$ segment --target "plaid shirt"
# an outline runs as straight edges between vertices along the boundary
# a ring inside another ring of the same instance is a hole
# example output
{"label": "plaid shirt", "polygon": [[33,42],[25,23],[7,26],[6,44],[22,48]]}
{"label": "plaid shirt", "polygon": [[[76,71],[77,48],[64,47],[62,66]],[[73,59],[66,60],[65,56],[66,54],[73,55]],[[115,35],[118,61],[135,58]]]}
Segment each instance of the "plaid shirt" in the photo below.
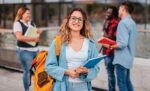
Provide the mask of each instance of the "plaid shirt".
{"label": "plaid shirt", "polygon": [[[119,21],[118,19],[114,18],[111,20],[105,20],[104,22],[103,29],[104,33],[104,37],[106,37],[116,41],[116,32]],[[109,48],[102,47],[103,49],[103,54],[109,55],[113,55],[114,54],[114,50],[110,50]]]}

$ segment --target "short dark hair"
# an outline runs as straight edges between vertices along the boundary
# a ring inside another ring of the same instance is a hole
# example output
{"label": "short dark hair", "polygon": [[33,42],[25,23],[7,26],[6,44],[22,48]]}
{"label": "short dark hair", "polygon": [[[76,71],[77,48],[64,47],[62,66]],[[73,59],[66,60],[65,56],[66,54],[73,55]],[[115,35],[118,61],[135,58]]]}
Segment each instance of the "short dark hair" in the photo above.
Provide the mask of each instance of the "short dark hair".
{"label": "short dark hair", "polygon": [[114,6],[110,6],[106,9],[112,9],[112,13],[113,17],[118,18],[118,8]]}
{"label": "short dark hair", "polygon": [[126,2],[121,3],[120,7],[121,6],[125,6],[126,11],[131,14],[133,12],[134,8],[131,2],[126,1]]}

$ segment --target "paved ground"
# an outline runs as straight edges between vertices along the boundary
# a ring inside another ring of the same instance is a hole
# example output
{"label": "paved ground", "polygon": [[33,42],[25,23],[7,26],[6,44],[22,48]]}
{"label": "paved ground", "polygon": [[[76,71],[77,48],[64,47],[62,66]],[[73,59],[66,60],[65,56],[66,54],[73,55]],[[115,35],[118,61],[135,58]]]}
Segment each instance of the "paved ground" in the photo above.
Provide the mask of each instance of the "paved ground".
{"label": "paved ground", "polygon": [[[0,91],[23,91],[22,78],[22,73],[20,72],[13,71],[6,69],[0,68]],[[31,91],[33,91],[32,89]]]}
{"label": "paved ground", "polygon": [[[22,78],[22,72],[19,72],[6,69],[0,67],[0,91],[23,91]],[[95,91],[102,91],[104,90],[94,89],[96,90],[92,90]],[[31,90],[29,91],[33,91],[33,86],[31,86]]]}

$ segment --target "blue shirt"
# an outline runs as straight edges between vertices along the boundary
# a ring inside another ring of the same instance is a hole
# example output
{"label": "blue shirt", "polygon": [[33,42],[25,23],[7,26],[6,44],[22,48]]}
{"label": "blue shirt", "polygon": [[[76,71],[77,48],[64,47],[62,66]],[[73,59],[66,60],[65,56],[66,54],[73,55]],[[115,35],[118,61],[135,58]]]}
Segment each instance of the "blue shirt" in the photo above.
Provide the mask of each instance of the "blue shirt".
{"label": "blue shirt", "polygon": [[117,29],[117,36],[116,34],[117,41],[116,39],[118,47],[115,51],[115,55],[114,59],[113,64],[119,64],[128,69],[130,69],[132,67],[135,54],[136,36],[137,32],[136,29],[136,25],[132,18],[130,17],[132,16],[127,16],[123,18],[119,23]]}
{"label": "blue shirt", "polygon": [[[67,44],[65,43],[62,44],[61,48],[61,52],[59,57],[59,61],[57,61],[55,50],[55,44],[56,46],[55,40],[54,40],[51,45],[49,49],[48,55],[46,60],[45,67],[45,71],[50,75],[56,80],[53,87],[53,91],[67,91],[68,83],[69,85],[68,80],[68,76],[64,75],[66,69],[68,69],[67,65],[66,54],[66,50]],[[96,66],[95,67],[88,70],[88,74],[87,75],[81,74],[81,76],[79,78],[86,82],[87,82],[88,87],[89,91],[92,91],[91,81],[95,78],[96,78],[97,75],[99,71],[99,69],[98,65]],[[96,57],[98,54],[98,52],[95,45],[93,41],[90,40],[89,43],[88,55],[88,59],[87,60],[91,58]],[[58,64],[57,62],[59,62],[59,66]]]}

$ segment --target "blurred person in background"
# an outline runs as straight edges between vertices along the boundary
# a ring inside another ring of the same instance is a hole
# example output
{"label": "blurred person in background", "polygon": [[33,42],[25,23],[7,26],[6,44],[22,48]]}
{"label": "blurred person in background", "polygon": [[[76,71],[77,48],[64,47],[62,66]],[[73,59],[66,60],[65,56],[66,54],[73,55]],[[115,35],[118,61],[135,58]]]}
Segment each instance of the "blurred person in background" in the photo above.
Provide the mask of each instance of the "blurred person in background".
{"label": "blurred person in background", "polygon": [[[118,19],[118,9],[114,6],[109,6],[106,11],[105,16],[103,27],[103,37],[106,37],[112,40],[116,41],[116,35],[118,23],[119,22]],[[102,44],[102,48],[100,49],[100,53],[102,50],[103,55],[104,54],[108,56],[103,60],[105,60],[105,64],[108,76],[108,91],[116,91],[115,87],[116,85],[116,80],[115,73],[114,69],[115,69],[113,64],[114,54],[114,50],[110,49],[110,45],[108,44]]]}
{"label": "blurred person in background", "polygon": [[[39,38],[42,31],[40,30],[39,30],[36,32],[40,35],[39,36],[35,37],[31,37],[25,36],[25,34],[29,26],[31,25],[35,27],[35,25],[32,21],[31,23],[31,16],[30,9],[29,9],[25,7],[22,7],[18,9],[14,23],[13,28],[13,30],[17,40],[17,56],[18,56],[21,63],[24,71],[23,76],[24,91],[29,91],[30,77],[31,73],[30,75],[30,70],[32,62],[32,61],[35,57],[37,54],[39,50],[38,46]],[[36,45],[34,46],[31,45],[26,43],[27,42],[36,42]]]}
{"label": "blurred person in background", "polygon": [[132,68],[133,64],[133,62],[135,54],[136,40],[136,36],[137,32],[136,25],[134,21],[131,16],[132,13],[134,9],[133,5],[129,2],[124,2],[120,5],[119,10],[119,16],[121,19],[121,20],[118,25],[116,38],[117,44],[115,45],[110,46],[110,48],[115,49],[115,54],[113,64],[115,65],[115,69],[117,77],[117,81],[119,89],[119,91],[134,91],[132,83],[130,79],[130,69]]}

